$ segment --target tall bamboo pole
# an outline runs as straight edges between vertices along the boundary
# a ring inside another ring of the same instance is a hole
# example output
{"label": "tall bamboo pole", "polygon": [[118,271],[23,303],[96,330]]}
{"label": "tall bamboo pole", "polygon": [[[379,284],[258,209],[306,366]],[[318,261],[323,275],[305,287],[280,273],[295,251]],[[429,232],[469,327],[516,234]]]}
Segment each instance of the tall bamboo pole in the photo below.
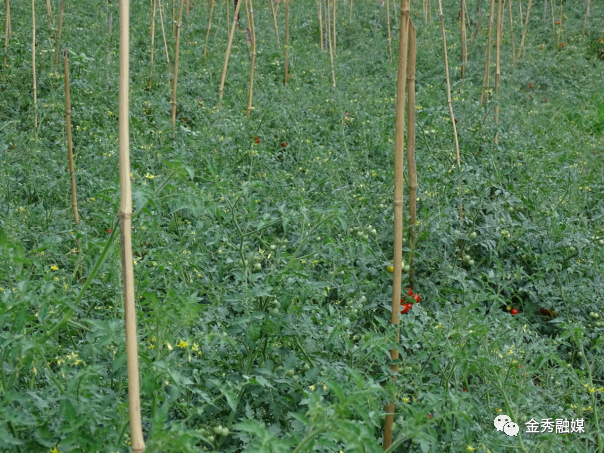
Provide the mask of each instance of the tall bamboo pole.
{"label": "tall bamboo pole", "polygon": [[[228,26],[229,22],[229,0],[226,0],[226,23]],[[236,18],[237,19],[238,14],[235,14]],[[235,21],[237,22],[237,20]],[[239,5],[239,2],[238,3]]]}
{"label": "tall bamboo pole", "polygon": [[79,217],[77,201],[75,174],[75,169],[73,155],[72,130],[71,119],[70,83],[68,63],[67,50],[63,51],[63,60],[64,78],[65,90],[66,130],[68,154],[69,165],[71,184],[71,194],[73,211],[74,211],[75,224],[79,224]]}
{"label": "tall bamboo pole", "polygon": [[152,87],[153,68],[154,56],[154,47],[155,27],[156,5],[156,0],[153,0],[152,25],[151,23],[151,49],[150,62],[151,70],[150,68],[149,89],[153,88]]}
{"label": "tall bamboo pole", "polygon": [[218,110],[220,110],[222,106],[222,102],[224,87],[229,59],[236,25],[236,18],[240,8],[242,2],[238,2],[234,13],[234,17],[231,30],[229,35],[228,44],[223,69],[220,87],[219,90],[219,99]]}
{"label": "tall bamboo pole", "polygon": [[[587,5],[585,16],[583,23],[582,34],[584,34],[585,30],[585,28],[590,9],[590,0],[588,0]],[[8,0],[7,1],[8,3]]]}
{"label": "tall bamboo pole", "polygon": [[350,0],[350,12],[349,21],[351,21],[352,15],[353,4],[353,0]]}
{"label": "tall bamboo pole", "polygon": [[212,26],[212,19],[215,0],[212,0],[211,4],[211,8],[210,10],[208,27],[205,44],[204,49],[204,57],[203,64],[205,65],[206,62],[207,50],[208,41]]}
{"label": "tall bamboo pole", "polygon": [[[407,75],[408,39],[409,41],[408,29],[410,25],[410,6],[408,0],[401,0],[401,7],[400,12],[401,16],[400,39],[397,81],[396,114],[394,158],[395,164],[394,187],[394,234],[393,267],[392,305],[391,324],[399,325],[399,316],[401,304],[401,279],[403,212],[403,171],[404,149],[405,113],[406,108],[405,94]],[[392,428],[394,417],[394,402],[387,404],[384,428],[383,447],[385,451],[392,445]],[[390,352],[390,356],[393,363],[399,359],[399,351],[394,347]],[[398,363],[390,366],[394,374],[399,372]],[[395,342],[399,344],[399,326]],[[396,380],[395,374],[391,379]]]}
{"label": "tall bamboo pole", "polygon": [[48,19],[49,24],[52,28],[52,10],[50,0],[46,0],[47,19]]}
{"label": "tall bamboo pole", "polygon": [[[497,26],[496,61],[496,69],[494,91],[497,94],[499,90],[501,73],[500,60],[500,56],[502,37],[502,0],[498,0]],[[497,124],[499,120],[500,103],[499,99],[495,109],[495,118]],[[498,134],[497,131],[494,140],[495,143],[498,143]]]}
{"label": "tall bamboo pole", "polygon": [[531,8],[532,4],[532,0],[529,0],[528,7],[526,13],[525,21],[518,52],[517,56],[517,60],[520,58],[521,54],[524,49],[524,42],[527,30],[528,23],[529,21]]}
{"label": "tall bamboo pole", "polygon": [[172,38],[176,37],[175,36],[175,0],[172,0]]}
{"label": "tall bamboo pole", "polygon": [[278,31],[277,18],[275,7],[273,1],[274,0],[270,0],[270,4],[271,4],[273,18],[274,24],[274,28],[278,45],[278,48],[280,48],[280,43]]}
{"label": "tall bamboo pole", "polygon": [[560,13],[559,26],[557,36],[557,44],[561,43],[560,37],[561,33],[563,18],[563,4],[562,0],[560,2]]}
{"label": "tall bamboo pole", "polygon": [[247,115],[246,113],[248,119],[250,117],[250,113],[252,106],[253,87],[254,81],[255,64],[256,54],[256,44],[254,23],[253,6],[252,0],[249,0],[250,4],[250,23],[252,42],[252,56],[251,67],[250,84],[248,102]]}
{"label": "tall bamboo pole", "polygon": [[[335,55],[336,53],[336,28],[337,14],[337,10],[336,8],[337,2],[336,0],[332,0],[333,2],[333,14],[332,18],[333,38],[333,49]],[[287,3],[288,0],[286,0]]]}
{"label": "tall bamboo pole", "polygon": [[488,32],[488,42],[487,46],[485,67],[483,84],[480,102],[483,103],[485,97],[486,102],[489,96],[488,86],[489,88],[490,64],[491,42],[492,37],[492,33],[494,10],[495,0],[491,0],[490,9],[490,14]]}
{"label": "tall bamboo pole", "polygon": [[465,12],[466,7],[465,4],[465,0],[461,0],[461,73],[462,85],[464,82],[466,65],[467,63],[467,48],[466,35]]}
{"label": "tall bamboo pole", "polygon": [[109,50],[112,28],[112,12],[110,12],[108,19],[108,35],[107,39],[105,52],[106,68],[106,88],[105,86],[106,91],[108,90],[109,86],[109,63],[110,57]]}
{"label": "tall bamboo pole", "polygon": [[[442,8],[441,0],[438,0],[439,6],[439,13],[441,25],[444,54],[447,91],[447,99],[450,115],[450,120],[452,124],[454,137],[456,155],[457,165],[459,169],[461,165],[459,146],[455,118],[453,112],[450,83],[448,59],[447,52],[447,47],[445,29]],[[462,224],[463,222],[463,215],[462,204],[460,201],[459,206],[459,217]],[[493,12],[493,0],[492,1],[492,14]]]}
{"label": "tall bamboo pole", "polygon": [[392,51],[391,38],[390,17],[389,4],[389,0],[386,0],[386,5],[387,25],[388,40],[389,54],[389,59],[392,63]]}
{"label": "tall bamboo pole", "polygon": [[33,98],[34,102],[35,122],[34,121],[35,129],[35,133],[37,137],[38,118],[37,99],[37,93],[36,70],[36,35],[35,12],[35,0],[32,0],[31,4],[32,10],[32,60],[33,82]]}
{"label": "tall bamboo pole", "polygon": [[119,58],[120,62],[119,85],[119,153],[120,163],[119,167],[120,181],[120,229],[122,257],[124,312],[125,320],[128,385],[131,448],[134,453],[144,452],[145,446],[142,432],[140,402],[137,332],[131,233],[132,197],[130,175],[129,144],[129,34],[129,2],[123,0],[119,2],[120,38]]}
{"label": "tall bamboo pole", "polygon": [[285,74],[284,85],[287,85],[289,76],[288,77],[289,61],[289,0],[285,0],[285,58]]}
{"label": "tall bamboo pole", "polygon": [[332,75],[333,83],[333,87],[336,87],[335,75],[334,64],[332,44],[332,40],[330,30],[330,12],[329,3],[326,8],[326,19],[327,33],[330,56]]}
{"label": "tall bamboo pole", "polygon": [[553,0],[550,0],[551,8],[552,27],[554,30],[555,24],[554,7],[554,5]]}
{"label": "tall bamboo pole", "polygon": [[320,49],[323,50],[324,48],[323,26],[322,15],[321,0],[316,0],[316,2],[318,10],[319,28],[320,34]]}
{"label": "tall bamboo pole", "polygon": [[172,103],[172,137],[174,137],[175,131],[176,112],[177,98],[177,89],[178,69],[179,51],[180,35],[182,23],[182,19],[183,5],[185,0],[181,0],[180,3],[179,10],[178,21],[176,25],[176,42],[175,46],[174,69],[173,80]]}
{"label": "tall bamboo pole", "polygon": [[416,216],[417,173],[415,155],[415,114],[416,110],[415,105],[415,82],[416,60],[416,29],[410,19],[409,33],[407,72],[407,87],[408,101],[407,106],[408,118],[407,129],[408,135],[407,152],[409,203],[409,236],[411,248],[409,280],[410,280],[410,288],[414,291],[414,268],[413,263],[415,254],[416,238],[415,230]]}
{"label": "tall bamboo pole", "polygon": [[516,64],[515,54],[514,35],[513,24],[512,7],[511,0],[508,0],[509,19],[509,23],[511,40],[512,54],[512,58],[513,66],[517,65]]}
{"label": "tall bamboo pole", "polygon": [[168,51],[166,38],[164,24],[162,10],[162,0],[158,0],[158,7],[160,15],[160,19],[162,31],[164,45],[167,64],[167,73],[169,76],[170,72],[170,64]]}
{"label": "tall bamboo pole", "polygon": [[59,14],[59,19],[57,35],[55,53],[55,58],[54,62],[56,67],[58,64],[58,60],[60,47],[61,37],[62,27],[64,8],[64,0],[61,0],[61,2]]}

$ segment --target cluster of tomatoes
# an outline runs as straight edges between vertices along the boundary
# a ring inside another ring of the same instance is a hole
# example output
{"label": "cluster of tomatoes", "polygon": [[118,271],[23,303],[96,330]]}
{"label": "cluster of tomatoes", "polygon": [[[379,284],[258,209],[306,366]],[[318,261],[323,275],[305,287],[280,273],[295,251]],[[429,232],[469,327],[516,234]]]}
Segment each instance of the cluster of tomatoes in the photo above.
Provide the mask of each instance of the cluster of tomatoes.
{"label": "cluster of tomatoes", "polygon": [[[259,136],[255,136],[254,138],[254,142],[257,144],[260,144],[261,142]],[[283,142],[282,141],[281,146],[284,147],[284,148],[288,146],[288,144],[287,142]]]}
{"label": "cluster of tomatoes", "polygon": [[[405,314],[410,310],[412,309],[414,303],[410,302],[404,303],[404,300],[408,300],[410,299],[406,297],[401,299],[401,303],[402,307],[401,314]],[[410,288],[405,289],[409,297],[417,303],[421,302],[420,301],[420,296],[412,291]]]}

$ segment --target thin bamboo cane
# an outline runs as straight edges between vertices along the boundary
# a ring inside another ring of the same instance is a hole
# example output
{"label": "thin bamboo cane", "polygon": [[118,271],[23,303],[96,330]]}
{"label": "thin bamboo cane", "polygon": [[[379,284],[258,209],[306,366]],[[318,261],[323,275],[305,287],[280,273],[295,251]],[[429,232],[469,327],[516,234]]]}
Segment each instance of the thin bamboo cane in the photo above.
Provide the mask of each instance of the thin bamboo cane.
{"label": "thin bamboo cane", "polygon": [[35,11],[35,0],[32,0],[31,4],[32,10],[32,60],[33,82],[33,96],[34,104],[35,120],[34,118],[35,132],[37,137],[38,118],[37,97],[36,65],[36,34]]}
{"label": "thin bamboo cane", "polygon": [[386,5],[387,25],[388,40],[389,54],[389,59],[392,63],[392,51],[391,38],[390,17],[389,4],[389,0],[386,0]]}
{"label": "thin bamboo cane", "polygon": [[336,48],[337,50],[336,41],[336,28],[337,14],[337,10],[336,8],[337,2],[336,0],[332,0],[333,4],[332,29],[333,27],[333,51],[335,55],[336,53]]}
{"label": "thin bamboo cane", "polygon": [[10,0],[6,0],[5,7],[6,12],[5,31],[5,45],[4,50],[3,73],[3,79],[6,83],[6,71],[8,66],[7,61],[8,50],[8,46],[10,30]]}
{"label": "thin bamboo cane", "polygon": [[509,19],[509,23],[511,40],[512,54],[512,58],[513,66],[515,66],[516,65],[515,52],[514,35],[513,24],[512,7],[511,0],[508,0]]}
{"label": "thin bamboo cane", "polygon": [[273,0],[270,0],[270,4],[271,4],[273,19],[274,23],[274,28],[278,45],[278,48],[280,48],[280,42],[279,38],[277,21],[276,12],[274,5]]}
{"label": "thin bamboo cane", "polygon": [[427,0],[423,0],[423,9],[424,21],[426,25],[428,22],[428,9]]}
{"label": "thin bamboo cane", "polygon": [[190,13],[191,5],[190,0],[187,0],[187,6],[186,13],[188,19],[190,15]]}
{"label": "thin bamboo cane", "polygon": [[318,10],[319,28],[320,34],[320,49],[324,51],[324,45],[323,28],[322,13],[321,4],[321,0],[316,0],[316,2]]}
{"label": "thin bamboo cane", "polygon": [[212,19],[215,0],[212,0],[211,5],[211,7],[209,17],[209,21],[204,50],[204,58],[203,63],[205,66],[206,62],[207,50],[208,41],[210,34],[212,26]]}
{"label": "thin bamboo cane", "polygon": [[465,4],[465,0],[461,0],[461,73],[462,87],[463,87],[465,75],[465,71],[467,62],[467,49],[466,36],[465,11],[466,7]]}
{"label": "thin bamboo cane", "polygon": [[231,30],[229,36],[228,45],[225,58],[222,75],[221,82],[219,90],[219,99],[218,110],[220,110],[222,106],[222,102],[224,87],[229,59],[236,25],[236,17],[239,12],[239,10],[242,2],[238,2],[235,10],[234,17]]}
{"label": "thin bamboo cane", "polygon": [[328,44],[330,36],[330,24],[328,20],[329,8],[329,0],[320,0],[323,4],[323,10],[325,15],[324,20],[324,35],[326,40],[326,49],[328,46]]}
{"label": "thin bamboo cane", "polygon": [[170,64],[168,51],[166,38],[162,11],[162,0],[158,0],[158,7],[160,15],[161,26],[162,30],[163,39],[167,64],[167,73],[169,76],[170,72]]}
{"label": "thin bamboo cane", "polygon": [[59,14],[59,19],[57,36],[56,41],[55,58],[54,62],[55,64],[55,68],[58,64],[58,60],[60,47],[61,37],[62,27],[64,8],[64,0],[61,0],[61,2]]}
{"label": "thin bamboo cane", "polygon": [[[590,0],[588,0],[587,5],[587,7],[584,20],[583,23],[582,34],[586,33],[585,32],[585,28],[590,9]],[[7,1],[8,3],[8,0]]]}
{"label": "thin bamboo cane", "polygon": [[[226,15],[227,21],[226,19],[226,24],[229,24],[230,17],[229,16],[229,0],[226,0]],[[236,17],[239,14],[235,14]]]}
{"label": "thin bamboo cane", "polygon": [[[247,23],[249,28],[250,26],[250,20],[251,22],[249,10],[247,2],[246,3],[246,9]],[[239,24],[239,21],[238,22]]]}
{"label": "thin bamboo cane", "polygon": [[141,420],[136,316],[133,265],[131,231],[132,209],[132,197],[130,175],[129,142],[129,36],[130,29],[129,18],[129,2],[122,0],[119,4],[120,37],[119,58],[120,65],[119,82],[119,150],[120,162],[119,166],[120,182],[120,228],[122,260],[124,310],[126,334],[127,367],[131,447],[132,451],[136,453],[144,452],[145,448],[142,431]]}
{"label": "thin bamboo cane", "polygon": [[[502,37],[502,0],[498,0],[497,26],[496,53],[496,72],[495,77],[494,92],[497,94],[499,90],[501,73],[500,60],[500,56]],[[499,119],[500,104],[499,99],[495,109],[495,118],[497,124]],[[498,142],[498,134],[497,131],[494,140],[497,145]]]}
{"label": "thin bamboo cane", "polygon": [[483,84],[480,101],[481,104],[489,98],[489,91],[488,93],[490,70],[490,60],[491,46],[492,32],[495,0],[491,0],[490,9],[490,14],[488,32],[488,41],[487,46],[485,67]]}
{"label": "thin bamboo cane", "polygon": [[112,29],[112,12],[110,12],[108,19],[108,35],[107,39],[105,52],[106,68],[106,88],[105,86],[106,91],[108,90],[109,86],[109,62],[110,58],[109,49],[110,42]]}
{"label": "thin bamboo cane", "polygon": [[560,5],[560,15],[559,26],[557,36],[557,44],[561,43],[560,37],[561,33],[562,26],[563,20],[563,4],[562,0],[561,0]]}
{"label": "thin bamboo cane", "polygon": [[479,15],[479,16],[471,42],[470,51],[469,49],[469,54],[472,54],[476,40],[476,38],[477,34],[481,27],[482,21],[485,11],[481,8]]}
{"label": "thin bamboo cane", "polygon": [[256,44],[254,22],[253,9],[253,5],[252,0],[249,0],[250,4],[250,25],[252,41],[252,59],[251,64],[250,87],[249,92],[247,114],[246,114],[249,119],[252,107],[252,103],[253,89],[255,68],[256,50]]}
{"label": "thin bamboo cane", "polygon": [[470,20],[470,16],[468,12],[467,4],[466,0],[464,3],[464,7],[467,24],[467,26],[470,30],[471,25]]}
{"label": "thin bamboo cane", "polygon": [[[407,75],[408,42],[409,40],[408,29],[410,25],[410,6],[408,0],[401,0],[400,12],[401,16],[400,39],[398,62],[396,106],[395,140],[394,153],[394,231],[392,303],[391,324],[399,325],[399,316],[401,304],[402,257],[403,203],[403,171],[404,149],[405,113],[406,109],[405,94]],[[387,406],[384,426],[383,445],[383,450],[387,451],[392,443],[392,429],[394,417],[394,403],[390,402]],[[390,352],[391,361],[396,362],[399,357],[399,351],[394,347]],[[399,365],[395,363],[389,366],[394,373],[399,373]],[[399,326],[395,342],[399,344]],[[395,374],[391,379],[396,380]]]}
{"label": "thin bamboo cane", "polygon": [[75,171],[73,155],[72,130],[71,119],[70,83],[67,52],[66,49],[63,53],[63,58],[64,80],[65,88],[66,130],[68,154],[69,165],[71,184],[71,193],[72,205],[74,214],[75,224],[79,224],[79,217],[77,201],[75,175]]}
{"label": "thin bamboo cane", "polygon": [[175,36],[175,0],[172,0],[172,38],[176,37]]}
{"label": "thin bamboo cane", "polygon": [[182,24],[182,20],[183,6],[185,0],[181,0],[180,3],[179,10],[178,21],[176,25],[176,41],[175,46],[174,69],[173,80],[172,103],[172,137],[174,137],[175,131],[176,112],[177,98],[177,90],[178,68],[179,52],[180,36]]}
{"label": "thin bamboo cane", "polygon": [[284,85],[287,85],[289,76],[288,77],[289,61],[289,0],[285,0],[285,74]]}
{"label": "thin bamboo cane", "polygon": [[334,64],[333,54],[332,43],[331,33],[329,32],[330,28],[331,19],[330,18],[330,12],[329,3],[326,9],[326,21],[328,33],[327,32],[328,39],[328,43],[330,55],[331,67],[333,83],[333,87],[336,87],[335,75]]}
{"label": "thin bamboo cane", "polygon": [[429,22],[433,23],[432,22],[432,2],[431,0],[427,0],[428,4],[429,12]]}
{"label": "thin bamboo cane", "polygon": [[350,0],[350,12],[349,21],[351,21],[352,16],[353,4],[353,0]]}
{"label": "thin bamboo cane", "polygon": [[553,0],[550,0],[551,8],[552,27],[554,30],[555,24],[554,7],[554,5]]}
{"label": "thin bamboo cane", "polygon": [[150,68],[149,89],[153,88],[152,87],[153,68],[154,56],[154,47],[155,27],[156,5],[156,0],[153,0],[153,11],[152,15],[151,34],[151,47],[150,64],[151,70]]}
{"label": "thin bamboo cane", "polygon": [[[450,83],[447,51],[447,47],[445,29],[442,8],[441,0],[438,0],[439,6],[439,13],[441,25],[444,52],[444,56],[447,90],[447,99],[450,115],[450,120],[452,124],[455,144],[456,157],[458,168],[460,168],[461,164],[459,147],[456,124],[455,118],[453,112]],[[459,217],[462,224],[463,222],[463,215],[462,204],[460,201],[459,206]],[[493,6],[493,0],[492,1]]]}
{"label": "thin bamboo cane", "polygon": [[532,0],[529,0],[528,7],[526,13],[524,28],[523,29],[521,39],[517,56],[517,61],[520,57],[523,50],[524,52],[524,42],[527,30],[528,23],[529,21],[531,8],[532,4]]}
{"label": "thin bamboo cane", "polygon": [[48,19],[49,24],[52,28],[53,22],[52,9],[51,5],[50,0],[46,0],[47,19]]}
{"label": "thin bamboo cane", "polygon": [[417,169],[416,171],[415,148],[416,133],[415,126],[415,82],[416,60],[416,29],[410,19],[410,24],[408,33],[409,37],[408,50],[407,73],[407,92],[408,98],[407,107],[408,117],[407,130],[408,134],[407,153],[409,201],[409,235],[411,248],[409,280],[410,280],[410,288],[414,291],[414,270],[413,263],[415,255],[416,237],[415,229],[416,219]]}

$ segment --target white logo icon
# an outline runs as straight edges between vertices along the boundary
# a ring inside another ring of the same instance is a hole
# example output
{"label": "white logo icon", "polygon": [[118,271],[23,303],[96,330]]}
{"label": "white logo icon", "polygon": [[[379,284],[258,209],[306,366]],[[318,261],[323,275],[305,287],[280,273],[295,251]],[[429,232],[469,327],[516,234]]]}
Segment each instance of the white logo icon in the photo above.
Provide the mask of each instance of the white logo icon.
{"label": "white logo icon", "polygon": [[512,419],[506,415],[500,415],[495,418],[494,422],[494,426],[495,426],[497,431],[502,431],[505,424],[512,422]]}
{"label": "white logo icon", "polygon": [[509,436],[517,436],[517,435],[519,431],[519,426],[515,423],[511,421],[511,422],[506,423],[503,427],[503,431]]}

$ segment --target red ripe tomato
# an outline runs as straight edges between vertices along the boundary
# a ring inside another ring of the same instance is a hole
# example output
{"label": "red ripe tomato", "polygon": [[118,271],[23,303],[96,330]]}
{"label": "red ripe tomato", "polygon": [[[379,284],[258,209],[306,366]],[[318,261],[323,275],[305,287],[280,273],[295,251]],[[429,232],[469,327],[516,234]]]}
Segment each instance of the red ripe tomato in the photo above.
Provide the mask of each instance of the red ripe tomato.
{"label": "red ripe tomato", "polygon": [[412,298],[417,302],[415,303],[419,303],[421,298],[420,297],[418,294],[413,294]]}
{"label": "red ripe tomato", "polygon": [[401,312],[402,314],[406,314],[412,307],[412,305],[411,303],[407,303],[402,306],[403,308]]}
{"label": "red ripe tomato", "polygon": [[260,138],[257,136],[256,137],[255,135],[254,140],[257,144],[260,144]]}
{"label": "red ripe tomato", "polygon": [[409,288],[406,288],[405,290],[409,296],[412,296],[413,295],[413,291]]}
{"label": "red ripe tomato", "polygon": [[463,388],[463,392],[467,392],[467,389],[465,388]]}
{"label": "red ripe tomato", "polygon": [[287,145],[287,142],[282,142],[281,145],[283,147],[287,147],[288,143]]}
{"label": "red ripe tomato", "polygon": [[432,419],[432,416],[429,414],[431,413],[427,414],[428,419]]}
{"label": "red ripe tomato", "polygon": [[532,89],[533,89],[533,84],[529,84],[529,88]]}
{"label": "red ripe tomato", "polygon": [[543,315],[548,316],[552,315],[551,314],[549,310],[545,308],[541,308],[540,311]]}
{"label": "red ripe tomato", "polygon": [[110,228],[106,228],[108,229],[105,229],[105,231],[107,234],[111,234],[112,230]]}
{"label": "red ripe tomato", "polygon": [[515,315],[519,313],[520,312],[516,309],[513,309],[510,311],[511,315]]}

